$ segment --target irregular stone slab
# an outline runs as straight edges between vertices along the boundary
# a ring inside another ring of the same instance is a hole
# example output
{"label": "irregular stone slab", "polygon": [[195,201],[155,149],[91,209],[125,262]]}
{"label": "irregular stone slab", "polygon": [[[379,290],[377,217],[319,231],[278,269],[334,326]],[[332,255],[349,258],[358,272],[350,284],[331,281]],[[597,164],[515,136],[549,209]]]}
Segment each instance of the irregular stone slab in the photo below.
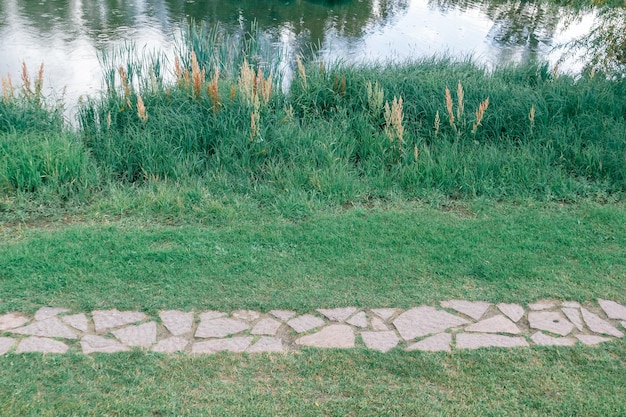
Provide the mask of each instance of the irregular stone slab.
{"label": "irregular stone slab", "polygon": [[194,343],[192,346],[192,353],[216,353],[221,351],[242,352],[249,346],[253,339],[251,336],[245,336],[243,337],[235,337],[227,339],[218,339]]}
{"label": "irregular stone slab", "polygon": [[83,332],[87,332],[89,329],[88,319],[86,315],[82,313],[77,314],[64,316],[61,316],[60,319],[66,324],[74,328]]}
{"label": "irregular stone slab", "polygon": [[577,342],[573,339],[569,338],[556,338],[545,334],[541,332],[535,332],[531,337],[531,339],[535,344],[545,346],[572,346]]}
{"label": "irregular stone slab", "polygon": [[540,302],[529,304],[528,306],[530,310],[537,311],[549,309],[553,308],[557,305],[556,302],[548,301],[543,301],[545,302]]}
{"label": "irregular stone slab", "polygon": [[563,312],[569,320],[579,331],[582,331],[583,327],[583,323],[580,317],[579,310],[578,308],[569,308],[565,307],[561,309]]}
{"label": "irregular stone slab", "polygon": [[591,312],[584,308],[581,309],[582,316],[584,321],[590,330],[595,333],[604,334],[620,338],[624,335],[624,334],[608,322],[604,320],[595,314]]}
{"label": "irregular stone slab", "polygon": [[291,327],[298,333],[305,332],[324,325],[325,324],[324,320],[318,317],[311,315],[307,314],[291,319],[286,323]]}
{"label": "irregular stone slab", "polygon": [[558,312],[537,312],[533,311],[528,313],[528,318],[531,329],[532,328],[546,331],[564,336],[570,333],[574,326]]}
{"label": "irregular stone slab", "polygon": [[285,322],[290,319],[296,315],[296,311],[284,310],[271,310],[270,313],[271,314],[275,317]]}
{"label": "irregular stone slab", "polygon": [[70,339],[76,339],[77,337],[76,333],[72,330],[64,325],[56,316],[45,320],[36,322],[27,326],[11,330],[12,333],[22,334],[26,335],[46,337],[54,337]]}
{"label": "irregular stone slab", "polygon": [[500,333],[519,334],[520,332],[519,328],[511,321],[503,315],[499,315],[483,320],[465,328],[465,331],[471,332],[490,333]]}
{"label": "irregular stone slab", "polygon": [[318,332],[310,335],[304,336],[296,340],[295,344],[323,348],[353,348],[355,343],[355,336],[351,326],[337,324],[335,325],[329,325]]}
{"label": "irregular stone slab", "polygon": [[105,338],[101,336],[91,335],[84,335],[80,342],[82,350],[84,354],[88,354],[96,352],[103,353],[113,353],[117,352],[126,351],[130,349],[115,340]]}
{"label": "irregular stone slab", "polygon": [[442,351],[451,352],[450,345],[452,341],[452,335],[447,333],[441,333],[433,336],[428,337],[422,340],[407,347],[406,351],[412,351],[417,350],[434,352],[438,351]]}
{"label": "irregular stone slab", "polygon": [[274,337],[265,336],[260,338],[257,342],[246,350],[246,351],[250,353],[273,352],[282,352],[283,350],[282,340]]}
{"label": "irregular stone slab", "polygon": [[579,308],[581,307],[580,303],[573,301],[563,301],[561,305],[566,308]]}
{"label": "irregular stone slab", "polygon": [[611,340],[610,338],[592,335],[585,335],[579,334],[574,336],[583,344],[591,346],[596,345],[600,343],[609,341]]}
{"label": "irregular stone slab", "polygon": [[0,332],[3,331],[12,329],[17,328],[22,326],[26,323],[30,321],[27,317],[14,313],[8,313],[4,315],[0,315]]}
{"label": "irregular stone slab", "polygon": [[200,320],[210,320],[225,317],[227,316],[227,314],[223,312],[215,311],[207,311],[200,314],[199,315]]}
{"label": "irregular stone slab", "polygon": [[389,330],[389,329],[385,323],[381,318],[377,317],[372,317],[371,320],[371,326],[373,330],[380,331],[384,331]]}
{"label": "irregular stone slab", "polygon": [[270,318],[266,318],[259,321],[253,328],[250,333],[257,335],[269,335],[271,336],[275,335],[282,323]]}
{"label": "irregular stone slab", "polygon": [[317,309],[317,311],[332,321],[341,322],[345,321],[349,317],[357,311],[357,307],[344,307],[346,308],[323,309]]}
{"label": "irregular stone slab", "polygon": [[418,337],[434,333],[440,333],[450,328],[455,327],[469,323],[467,320],[443,311],[437,310],[433,307],[424,306],[414,308],[405,312],[393,321],[393,323],[403,339],[408,341]]}
{"label": "irregular stone slab", "polygon": [[0,337],[0,356],[8,352],[13,346],[16,342],[16,340],[12,338],[4,337]]}
{"label": "irregular stone slab", "polygon": [[152,349],[152,351],[163,353],[173,353],[181,351],[184,351],[189,342],[187,339],[182,338],[175,336],[162,340],[157,343]]}
{"label": "irregular stone slab", "polygon": [[622,306],[616,302],[610,300],[598,299],[600,306],[604,311],[607,316],[611,319],[626,320],[626,307]]}
{"label": "irregular stone slab", "polygon": [[16,353],[38,352],[47,353],[66,353],[69,347],[64,343],[52,339],[41,337],[31,336],[21,341],[16,349]]}
{"label": "irregular stone slab", "polygon": [[622,321],[621,324],[624,329],[626,329],[626,321]]}
{"label": "irregular stone slab", "polygon": [[170,310],[166,311],[160,311],[159,316],[163,324],[172,335],[179,336],[191,332],[192,329],[194,316],[192,312],[184,312],[176,310]]}
{"label": "irregular stone slab", "polygon": [[92,314],[96,333],[100,333],[106,330],[141,321],[145,319],[146,315],[142,312],[128,311],[121,312],[115,308],[111,310],[101,311],[93,311]]}
{"label": "irregular stone slab", "polygon": [[474,319],[475,320],[479,320],[487,310],[489,307],[489,303],[483,302],[472,302],[464,300],[450,300],[448,301],[444,301],[440,303],[442,307],[449,308],[453,309]]}
{"label": "irregular stone slab", "polygon": [[39,321],[45,320],[49,318],[57,316],[60,313],[68,312],[69,310],[64,308],[60,308],[42,307],[35,313],[34,320]]}
{"label": "irregular stone slab", "polygon": [[206,338],[219,338],[238,333],[248,329],[249,325],[243,321],[227,318],[219,318],[217,319],[201,321],[195,333],[195,337]]}
{"label": "irregular stone slab", "polygon": [[384,353],[392,349],[398,345],[399,339],[394,331],[380,331],[378,332],[362,332],[361,336],[366,346],[370,349],[377,350]]}
{"label": "irregular stone slab", "polygon": [[525,310],[522,306],[518,304],[513,304],[501,303],[497,305],[498,309],[510,319],[516,323],[521,319],[524,314]]}
{"label": "irregular stone slab", "polygon": [[252,322],[256,320],[261,317],[261,314],[255,311],[249,310],[239,310],[232,313],[232,316],[237,319],[249,322]]}
{"label": "irregular stone slab", "polygon": [[529,346],[528,342],[522,337],[515,337],[491,334],[469,333],[460,333],[456,335],[456,347],[460,349],[476,349],[484,347],[504,347],[508,348],[515,347],[525,347]]}
{"label": "irregular stone slab", "polygon": [[148,348],[156,342],[156,322],[150,322],[135,326],[131,326],[113,331],[112,334],[116,337],[123,343],[128,346],[135,347],[141,347]]}
{"label": "irregular stone slab", "polygon": [[368,327],[367,326],[367,317],[365,312],[361,311],[347,321],[347,323],[357,327],[364,328]]}
{"label": "irregular stone slab", "polygon": [[398,310],[399,309],[391,308],[379,308],[377,309],[371,309],[372,312],[381,318],[386,321],[390,319]]}

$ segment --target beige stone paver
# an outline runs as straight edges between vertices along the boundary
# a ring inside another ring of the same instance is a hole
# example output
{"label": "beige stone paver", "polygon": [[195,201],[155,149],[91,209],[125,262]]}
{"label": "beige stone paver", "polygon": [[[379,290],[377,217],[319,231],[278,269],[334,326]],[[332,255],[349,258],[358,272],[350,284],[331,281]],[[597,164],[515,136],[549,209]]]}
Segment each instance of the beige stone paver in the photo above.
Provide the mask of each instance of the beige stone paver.
{"label": "beige stone paver", "polygon": [[360,334],[367,348],[380,351],[384,353],[392,349],[398,345],[399,339],[394,331],[379,331],[373,332],[367,331]]}
{"label": "beige stone paver", "polygon": [[372,312],[384,320],[387,321],[395,314],[399,311],[398,309],[394,308],[378,308],[376,309],[371,309]]}
{"label": "beige stone paver", "polygon": [[232,313],[233,318],[248,322],[253,322],[260,318],[261,314],[258,312],[250,310],[239,310]]}
{"label": "beige stone paver", "polygon": [[159,316],[163,324],[173,336],[179,336],[191,332],[193,324],[194,316],[192,312],[185,312],[177,310],[169,310],[165,311],[160,311]]}
{"label": "beige stone paver", "polygon": [[64,308],[60,308],[42,307],[35,313],[34,318],[36,321],[40,321],[48,319],[56,316],[61,313],[68,312],[69,310]]}
{"label": "beige stone paver", "polygon": [[560,312],[547,312],[543,311],[537,312],[533,311],[528,313],[528,319],[530,327],[534,329],[546,331],[563,336],[565,336],[571,332],[574,326],[566,318],[562,316]]}
{"label": "beige stone paver", "polygon": [[249,325],[243,321],[227,318],[217,318],[219,319],[206,320],[202,320],[198,326],[194,337],[205,338],[221,338],[232,334],[236,334],[248,329],[249,329]]}
{"label": "beige stone paver", "polygon": [[325,348],[352,348],[355,344],[355,335],[351,327],[347,325],[337,324],[330,325],[313,334],[301,337],[296,340],[296,344],[306,346]]}
{"label": "beige stone paver", "polygon": [[66,353],[69,347],[65,343],[48,338],[42,337],[32,336],[22,340],[19,344],[16,350],[16,353],[38,352],[45,353]]}
{"label": "beige stone paver", "polygon": [[522,337],[515,337],[492,334],[468,333],[460,333],[456,335],[456,347],[459,349],[476,349],[486,347],[504,347],[508,348],[515,347],[525,347],[529,346],[528,342]]}
{"label": "beige stone paver", "polygon": [[101,333],[107,330],[144,320],[146,317],[145,313],[134,311],[120,311],[116,309],[103,311],[99,310],[93,312],[92,316],[96,333]]}
{"label": "beige stone paver", "polygon": [[578,331],[582,331],[583,329],[583,324],[582,320],[580,316],[580,312],[578,308],[571,308],[565,307],[561,309],[565,315],[569,320],[577,329]]}
{"label": "beige stone paver", "polygon": [[0,332],[20,327],[29,322],[30,320],[26,317],[20,314],[14,313],[8,313],[0,316]]}
{"label": "beige stone paver", "polygon": [[24,327],[10,330],[13,333],[33,336],[50,337],[55,337],[69,339],[76,339],[77,337],[76,333],[65,325],[56,317],[52,317],[41,321],[37,321]]}
{"label": "beige stone paver", "polygon": [[287,324],[291,327],[298,333],[302,333],[322,326],[325,324],[324,320],[318,317],[308,314],[307,314],[294,318],[288,321]]}
{"label": "beige stone paver", "polygon": [[83,313],[78,314],[63,316],[59,318],[66,324],[82,332],[88,332],[89,328],[89,324],[87,316]]}
{"label": "beige stone paver", "polygon": [[416,350],[423,351],[435,352],[440,351],[450,352],[451,350],[450,346],[452,341],[452,335],[448,333],[441,333],[426,338],[407,347],[406,351],[412,351]]}
{"label": "beige stone paver", "polygon": [[284,322],[288,321],[290,319],[296,315],[296,311],[286,310],[272,310],[271,309],[270,314]]}
{"label": "beige stone paver", "polygon": [[249,347],[246,351],[250,353],[275,352],[282,352],[283,350],[282,340],[274,337],[264,336],[259,339],[255,344]]}
{"label": "beige stone paver", "polygon": [[499,303],[501,304],[497,304],[497,308],[511,320],[516,323],[522,318],[525,312],[524,308],[521,305],[517,304]]}
{"label": "beige stone paver", "polygon": [[463,300],[448,300],[440,303],[442,307],[449,308],[453,309],[461,313],[474,319],[475,320],[479,320],[489,308],[490,304],[486,302],[474,302]]}
{"label": "beige stone paver", "polygon": [[541,332],[536,332],[531,336],[531,340],[537,345],[550,346],[573,346],[576,342],[574,339],[561,337],[557,338],[547,335]]}
{"label": "beige stone paver", "polygon": [[405,312],[396,318],[393,323],[403,339],[409,341],[421,336],[442,332],[450,328],[455,327],[469,323],[467,320],[451,314],[444,311],[438,310],[432,307],[424,306],[414,308]]}
{"label": "beige stone paver", "polygon": [[83,353],[87,354],[94,353],[113,353],[130,350],[129,348],[115,340],[102,337],[103,336],[91,335],[84,335],[80,342]]}
{"label": "beige stone paver", "polygon": [[586,345],[593,346],[605,342],[612,340],[612,339],[605,337],[593,335],[586,335],[580,334],[574,336],[582,343]]}
{"label": "beige stone paver", "polygon": [[282,324],[282,323],[278,321],[271,318],[266,318],[259,321],[252,329],[250,333],[256,335],[263,335],[274,336]]}
{"label": "beige stone paver", "polygon": [[339,322],[343,322],[349,317],[357,311],[357,307],[346,307],[344,308],[322,309],[317,309],[318,312],[326,317],[331,321]]}
{"label": "beige stone paver", "polygon": [[141,347],[148,348],[156,343],[156,322],[153,321],[139,325],[127,327],[113,331],[112,334],[127,346],[134,347]]}
{"label": "beige stone paver", "polygon": [[370,321],[371,328],[376,331],[385,331],[389,330],[389,329],[385,322],[379,317],[372,317]]}
{"label": "beige stone paver", "polygon": [[600,306],[604,311],[607,316],[612,319],[626,320],[626,307],[623,306],[615,302],[610,300],[598,299],[598,302]]}
{"label": "beige stone paver", "polygon": [[228,315],[224,312],[216,311],[206,311],[204,312],[199,314],[199,319],[202,321],[206,320],[210,320],[225,317]]}
{"label": "beige stone paver", "polygon": [[188,344],[189,344],[189,340],[177,336],[173,336],[168,338],[161,340],[155,345],[152,348],[153,351],[161,353],[173,353],[181,351],[184,351]]}
{"label": "beige stone paver", "polygon": [[0,355],[2,355],[6,353],[15,345],[16,341],[15,339],[7,337],[0,337]]}
{"label": "beige stone paver", "polygon": [[519,334],[520,330],[514,323],[503,315],[498,315],[493,317],[483,320],[467,327],[464,330],[468,332],[491,333],[500,333]]}
{"label": "beige stone paver", "polygon": [[582,317],[587,326],[591,331],[595,333],[604,334],[620,338],[623,337],[623,333],[616,328],[608,322],[600,317],[584,308],[581,308]]}
{"label": "beige stone paver", "polygon": [[579,308],[581,307],[580,303],[573,301],[566,301],[562,302],[561,306],[567,308]]}
{"label": "beige stone paver", "polygon": [[352,317],[348,320],[345,322],[356,327],[362,328],[366,328],[368,326],[367,321],[367,317],[365,312],[361,311]]}
{"label": "beige stone paver", "polygon": [[216,353],[221,351],[242,352],[246,350],[254,338],[250,336],[244,336],[242,337],[235,337],[227,339],[219,339],[197,342],[192,345],[192,353]]}
{"label": "beige stone paver", "polygon": [[540,301],[542,302],[532,303],[528,305],[529,309],[535,311],[547,310],[553,308],[557,306],[557,303],[553,301]]}

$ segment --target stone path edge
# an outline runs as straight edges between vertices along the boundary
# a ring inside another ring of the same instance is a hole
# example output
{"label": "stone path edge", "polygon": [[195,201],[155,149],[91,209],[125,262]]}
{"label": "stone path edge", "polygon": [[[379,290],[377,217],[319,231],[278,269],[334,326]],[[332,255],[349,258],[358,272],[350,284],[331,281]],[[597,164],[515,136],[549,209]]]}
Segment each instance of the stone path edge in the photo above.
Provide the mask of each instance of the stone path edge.
{"label": "stone path edge", "polygon": [[616,301],[600,299],[595,303],[581,304],[573,301],[539,300],[524,307],[518,304],[493,304],[482,301],[446,300],[435,306],[423,305],[406,309],[394,308],[361,308],[357,307],[321,308],[302,314],[287,310],[274,310],[263,312],[248,310],[224,311],[189,311],[165,310],[152,317],[138,311],[98,310],[90,312],[73,312],[66,308],[43,306],[32,316],[15,311],[0,314],[0,356],[33,352],[49,354],[62,354],[67,352],[94,353],[112,353],[136,349],[167,354],[213,354],[222,351],[256,353],[264,352],[281,353],[295,352],[303,348],[368,349],[384,353],[394,349],[449,352],[466,349],[493,348],[526,348],[534,346],[573,346],[578,344],[596,346],[608,341],[623,340],[626,329],[626,307]]}

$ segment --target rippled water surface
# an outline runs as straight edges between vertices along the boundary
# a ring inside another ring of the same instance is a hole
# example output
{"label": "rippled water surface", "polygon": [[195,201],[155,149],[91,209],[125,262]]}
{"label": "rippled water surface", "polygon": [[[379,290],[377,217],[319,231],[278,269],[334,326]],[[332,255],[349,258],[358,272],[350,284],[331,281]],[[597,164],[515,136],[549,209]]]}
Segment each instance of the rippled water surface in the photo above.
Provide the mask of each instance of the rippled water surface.
{"label": "rippled water surface", "polygon": [[101,76],[97,53],[101,49],[110,50],[129,41],[139,45],[171,52],[182,23],[192,18],[198,21],[218,22],[231,31],[247,30],[253,20],[287,55],[311,46],[326,59],[362,60],[400,59],[446,53],[459,57],[471,55],[479,62],[489,66],[532,59],[555,61],[560,55],[552,50],[554,46],[585,32],[591,23],[591,15],[575,20],[574,13],[545,1],[435,0],[380,0],[330,1],[308,0],[280,1],[266,0],[223,1],[211,0],[0,0],[0,73],[19,74],[22,61],[26,62],[33,72],[43,60],[48,86],[58,92],[65,86],[71,98],[100,89]]}

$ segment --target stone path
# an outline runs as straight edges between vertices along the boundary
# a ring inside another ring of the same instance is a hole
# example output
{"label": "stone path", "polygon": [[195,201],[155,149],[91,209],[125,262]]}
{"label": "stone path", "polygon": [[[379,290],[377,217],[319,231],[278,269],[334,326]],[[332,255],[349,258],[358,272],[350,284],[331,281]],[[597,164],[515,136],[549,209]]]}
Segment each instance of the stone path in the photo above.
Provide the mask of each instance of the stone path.
{"label": "stone path", "polygon": [[509,348],[535,345],[552,346],[594,345],[624,337],[626,326],[626,307],[614,301],[599,299],[597,305],[583,305],[570,301],[541,300],[524,307],[517,304],[493,304],[460,300],[442,301],[439,306],[419,306],[406,310],[395,308],[380,308],[366,309],[354,307],[322,309],[299,315],[295,311],[275,310],[268,312],[241,310],[228,313],[219,311],[185,312],[173,310],[161,311],[157,317],[150,317],[141,312],[110,310],[87,313],[73,312],[63,308],[42,307],[31,317],[15,311],[0,315],[0,355],[30,352],[61,353],[71,351],[85,353],[110,353],[139,349],[163,353],[187,352],[193,354],[215,353],[221,351],[257,353],[262,352],[292,352],[304,347],[345,349],[359,347],[385,352],[394,349],[449,352],[455,349],[473,349],[491,347]]}

